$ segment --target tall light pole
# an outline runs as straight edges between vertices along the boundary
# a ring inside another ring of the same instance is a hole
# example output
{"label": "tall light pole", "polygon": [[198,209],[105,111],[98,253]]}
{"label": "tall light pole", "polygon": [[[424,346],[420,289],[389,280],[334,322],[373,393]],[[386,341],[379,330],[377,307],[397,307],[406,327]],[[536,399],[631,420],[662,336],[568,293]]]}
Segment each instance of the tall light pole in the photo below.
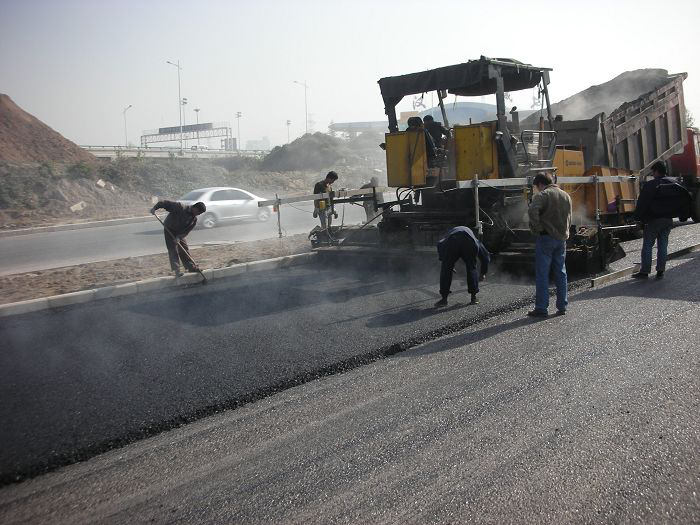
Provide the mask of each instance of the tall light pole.
{"label": "tall light pole", "polygon": [[[199,125],[198,112],[199,114],[200,108],[194,108],[194,112],[196,113],[196,120],[197,126]],[[199,138],[199,129],[197,129],[197,145],[199,146],[200,143]]]}
{"label": "tall light pole", "polygon": [[237,122],[238,136],[237,149],[240,153],[241,148],[240,129],[240,118],[242,117],[242,113],[237,111],[236,116]]}
{"label": "tall light pole", "polygon": [[128,109],[132,108],[132,107],[131,103],[130,105],[125,108],[124,108],[123,112],[124,126],[125,144],[125,148],[129,147],[128,146],[127,124],[126,117],[126,113]]}
{"label": "tall light pole", "polygon": [[[183,118],[182,123],[183,127],[186,127],[186,106],[188,102],[187,97],[183,98],[181,103],[182,105],[182,112]],[[185,138],[184,144],[185,150],[187,147],[187,143]],[[182,127],[181,129],[181,134],[182,132]]]}
{"label": "tall light pole", "polygon": [[181,89],[180,72],[182,68],[181,67],[178,59],[177,64],[169,61],[165,62],[176,67],[178,71],[178,109],[179,113],[180,133],[180,147],[181,155],[183,152],[183,139],[182,132],[183,134],[182,126],[182,122]]}
{"label": "tall light pole", "polygon": [[304,87],[305,110],[305,133],[308,133],[308,94],[307,96],[308,88],[309,87],[306,82],[307,81],[301,82],[295,80],[294,83],[301,85]]}
{"label": "tall light pole", "polygon": [[289,145],[290,139],[290,130],[291,120],[287,120],[286,122],[287,130],[287,142]]}

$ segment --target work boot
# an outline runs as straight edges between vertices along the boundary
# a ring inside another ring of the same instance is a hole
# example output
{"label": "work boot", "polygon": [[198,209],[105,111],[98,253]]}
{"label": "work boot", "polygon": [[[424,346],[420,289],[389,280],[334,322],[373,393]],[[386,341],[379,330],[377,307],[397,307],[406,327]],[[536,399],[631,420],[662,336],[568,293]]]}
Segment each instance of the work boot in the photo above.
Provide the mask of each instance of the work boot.
{"label": "work boot", "polygon": [[635,272],[637,273],[634,273],[630,276],[634,279],[647,279],[649,274],[647,273],[639,272]]}
{"label": "work boot", "polygon": [[178,278],[183,276],[183,272],[178,268],[179,269],[174,270],[174,275],[177,279]]}
{"label": "work boot", "polygon": [[537,309],[527,312],[527,316],[532,317],[544,318],[548,317],[548,313],[546,311],[536,310]]}
{"label": "work boot", "polygon": [[470,304],[473,305],[478,304],[479,300],[478,302],[477,295],[475,294],[471,294],[471,299]]}
{"label": "work boot", "polygon": [[196,266],[189,268],[186,270],[190,273],[198,273],[200,271],[198,267]]}
{"label": "work boot", "polygon": [[434,306],[437,308],[438,307],[442,307],[447,306],[447,297],[445,296],[443,296],[440,300],[436,302]]}
{"label": "work boot", "polygon": [[656,279],[658,280],[663,279],[664,275],[664,271],[662,270],[656,272]]}

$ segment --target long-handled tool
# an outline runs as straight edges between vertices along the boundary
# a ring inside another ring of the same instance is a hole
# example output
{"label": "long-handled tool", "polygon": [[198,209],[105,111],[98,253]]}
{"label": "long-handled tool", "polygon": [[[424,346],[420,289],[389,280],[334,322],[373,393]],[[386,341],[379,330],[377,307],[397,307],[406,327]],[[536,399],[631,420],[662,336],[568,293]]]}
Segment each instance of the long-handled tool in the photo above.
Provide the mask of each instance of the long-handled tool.
{"label": "long-handled tool", "polygon": [[172,238],[175,242],[180,248],[183,253],[185,253],[190,261],[195,267],[197,271],[203,278],[202,285],[207,284],[207,279],[199,267],[192,258],[188,250],[185,249],[180,242],[180,241],[172,232],[154,212],[153,214],[155,217],[161,224],[165,230]]}

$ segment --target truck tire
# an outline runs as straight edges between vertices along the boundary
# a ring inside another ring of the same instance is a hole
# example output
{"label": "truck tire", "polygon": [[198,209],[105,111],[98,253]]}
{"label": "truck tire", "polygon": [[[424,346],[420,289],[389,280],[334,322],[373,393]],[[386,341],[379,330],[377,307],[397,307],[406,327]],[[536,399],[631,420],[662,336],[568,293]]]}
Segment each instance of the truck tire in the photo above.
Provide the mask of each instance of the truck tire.
{"label": "truck tire", "polygon": [[693,202],[691,208],[691,216],[694,222],[700,222],[700,188],[697,188],[694,197]]}

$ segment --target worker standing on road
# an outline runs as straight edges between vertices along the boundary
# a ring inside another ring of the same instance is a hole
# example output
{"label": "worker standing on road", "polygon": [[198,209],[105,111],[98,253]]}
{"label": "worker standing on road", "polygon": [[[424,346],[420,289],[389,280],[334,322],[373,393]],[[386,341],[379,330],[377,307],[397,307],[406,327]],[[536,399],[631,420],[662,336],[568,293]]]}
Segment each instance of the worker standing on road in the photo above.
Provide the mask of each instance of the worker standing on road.
{"label": "worker standing on road", "polygon": [[567,276],[565,264],[566,250],[566,242],[569,236],[572,213],[572,203],[569,195],[554,184],[551,177],[547,174],[537,174],[533,180],[533,185],[539,191],[533,197],[528,211],[530,231],[536,236],[535,252],[536,292],[535,308],[526,315],[533,317],[547,317],[549,302],[549,281],[550,273],[554,275],[557,293],[556,306],[558,315],[564,315],[568,304],[567,289]]}
{"label": "worker standing on road", "polygon": [[[437,247],[439,259],[442,263],[440,277],[440,293],[442,297],[435,305],[437,307],[446,306],[451,286],[454,267],[460,258],[465,262],[467,270],[467,279],[468,291],[471,295],[471,304],[478,304],[477,295],[479,291],[479,280],[487,273],[490,260],[490,254],[484,246],[477,238],[471,229],[465,226],[457,226],[448,231],[446,235],[438,242]],[[477,258],[480,263],[480,271],[477,270]]]}
{"label": "worker standing on road", "polygon": [[197,216],[205,212],[206,208],[204,203],[198,202],[190,206],[184,206],[179,202],[163,200],[155,204],[150,211],[154,216],[157,209],[164,209],[169,212],[164,222],[165,230],[165,241],[168,251],[171,268],[177,277],[181,276],[180,260],[188,272],[198,272],[198,268],[190,256],[188,247],[185,238],[197,223]]}
{"label": "worker standing on road", "polygon": [[631,278],[640,279],[646,279],[651,271],[652,257],[652,252],[655,242],[657,245],[656,279],[660,279],[664,277],[669,237],[673,222],[673,218],[678,217],[682,220],[687,220],[690,215],[690,211],[692,199],[691,194],[682,186],[672,179],[667,177],[666,165],[659,161],[652,165],[651,170],[654,178],[644,184],[637,202],[634,214],[635,218],[644,224],[643,244],[641,255],[641,266],[639,272],[633,273]]}
{"label": "worker standing on road", "polygon": [[[337,218],[337,213],[332,209],[330,199],[319,199],[314,201],[314,209],[313,216],[319,218],[322,229],[326,230],[329,237],[331,237],[331,228],[333,215]],[[332,190],[332,185],[338,178],[336,171],[329,171],[324,180],[317,182],[314,186],[314,194],[330,193]]]}

